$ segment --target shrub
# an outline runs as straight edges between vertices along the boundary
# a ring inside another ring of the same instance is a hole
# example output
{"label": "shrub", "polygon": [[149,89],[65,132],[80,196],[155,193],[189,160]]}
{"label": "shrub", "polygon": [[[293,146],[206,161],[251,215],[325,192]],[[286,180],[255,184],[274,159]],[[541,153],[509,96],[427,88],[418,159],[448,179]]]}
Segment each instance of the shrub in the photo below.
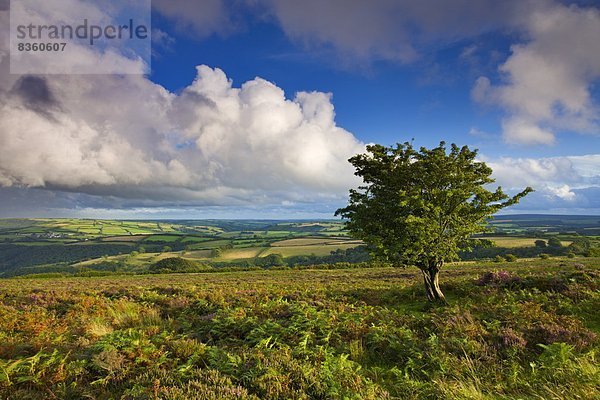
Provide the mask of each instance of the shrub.
{"label": "shrub", "polygon": [[165,258],[157,262],[149,267],[149,271],[153,273],[168,272],[181,272],[186,271],[193,270],[199,266],[196,262],[182,258],[178,257],[168,257],[170,258]]}
{"label": "shrub", "polygon": [[550,257],[550,255],[545,253],[541,253],[540,255],[539,253],[539,257],[542,259],[549,259]]}
{"label": "shrub", "polygon": [[509,327],[501,330],[498,335],[498,344],[501,350],[515,351],[519,351],[524,350],[527,344],[527,340],[523,336],[523,334]]}
{"label": "shrub", "polygon": [[510,253],[505,255],[505,258],[507,262],[513,262],[517,261],[518,258],[514,255]]}
{"label": "shrub", "polygon": [[275,267],[282,266],[286,265],[286,264],[281,254],[273,253],[275,254],[270,254],[260,260],[260,264],[266,267]]}
{"label": "shrub", "polygon": [[515,276],[508,271],[500,270],[486,273],[479,278],[477,282],[478,285],[483,286],[491,285],[494,286],[506,286],[520,281],[519,277]]}
{"label": "shrub", "polygon": [[554,321],[544,321],[534,326],[528,331],[526,335],[529,339],[529,343],[546,344],[552,344],[558,342],[563,342],[575,346],[576,348],[583,349],[592,345],[597,339],[597,335],[593,332],[585,328],[581,322],[571,318],[564,317],[558,318]]}
{"label": "shrub", "polygon": [[548,241],[548,247],[551,247],[558,248],[562,247],[562,242],[556,237],[551,237]]}

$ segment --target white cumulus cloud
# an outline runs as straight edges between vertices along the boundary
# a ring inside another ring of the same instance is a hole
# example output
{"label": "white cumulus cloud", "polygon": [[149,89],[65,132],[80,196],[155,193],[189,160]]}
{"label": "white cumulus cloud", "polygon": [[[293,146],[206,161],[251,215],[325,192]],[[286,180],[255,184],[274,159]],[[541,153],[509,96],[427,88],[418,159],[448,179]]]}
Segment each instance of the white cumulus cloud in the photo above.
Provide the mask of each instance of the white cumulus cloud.
{"label": "white cumulus cloud", "polygon": [[552,198],[556,197],[565,200],[575,200],[576,196],[575,190],[600,188],[600,153],[582,156],[542,158],[538,159],[530,158],[515,158],[505,157],[497,159],[490,159],[482,158],[493,170],[493,176],[498,184],[511,190],[522,189],[527,186],[531,186],[542,195]]}
{"label": "white cumulus cloud", "polygon": [[564,200],[571,201],[575,200],[576,196],[576,195],[571,189],[568,185],[563,185],[559,187],[548,187],[548,190],[555,196],[559,198]]}
{"label": "white cumulus cloud", "polygon": [[303,91],[290,100],[279,87],[261,78],[252,79],[236,89],[222,70],[199,66],[197,79],[180,94],[176,95],[142,77],[124,77],[108,76],[88,78],[73,76],[51,77],[22,77],[13,81],[0,100],[0,184],[7,186],[48,187],[97,194],[130,197],[170,198],[217,204],[221,201],[270,202],[270,197],[309,201],[313,196],[340,195],[354,184],[351,167],[346,159],[365,148],[352,134],[337,126],[330,94]]}
{"label": "white cumulus cloud", "polygon": [[511,56],[498,68],[503,77],[501,82],[493,85],[488,77],[479,77],[472,91],[472,96],[477,101],[500,105],[508,112],[503,122],[504,139],[509,143],[526,144],[553,144],[556,133],[566,131],[600,135],[600,118],[599,105],[595,102],[591,93],[593,85],[600,77],[600,10],[596,8],[583,8],[550,3],[527,15],[524,21],[524,29],[527,35],[526,42],[511,46]]}
{"label": "white cumulus cloud", "polygon": [[[141,75],[10,75],[7,56],[0,59],[0,188],[36,188],[117,199],[128,199],[126,204],[171,205],[175,206],[300,204],[337,201],[346,196],[348,188],[358,184],[348,159],[366,147],[349,132],[337,126],[331,94],[313,91],[296,93],[289,97],[276,85],[258,76],[236,87],[222,69],[198,66],[196,79],[180,93],[172,93]],[[159,2],[154,5],[168,16],[184,14],[187,7],[181,2]],[[0,30],[0,55],[8,49],[8,39],[4,30]],[[8,12],[0,9],[0,22],[8,24]]]}

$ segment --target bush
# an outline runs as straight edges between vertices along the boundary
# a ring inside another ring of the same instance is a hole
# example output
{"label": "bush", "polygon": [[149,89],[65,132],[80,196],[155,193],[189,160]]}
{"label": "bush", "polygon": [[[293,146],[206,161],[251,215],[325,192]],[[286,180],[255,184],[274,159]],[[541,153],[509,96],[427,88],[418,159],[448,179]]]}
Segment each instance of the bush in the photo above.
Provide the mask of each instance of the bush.
{"label": "bush", "polygon": [[520,281],[521,279],[507,271],[501,270],[486,273],[478,279],[477,284],[481,286],[491,285],[498,286],[504,286],[512,284]]}
{"label": "bush", "polygon": [[149,271],[152,273],[177,272],[192,272],[199,269],[205,266],[202,266],[196,262],[186,259],[178,257],[168,257],[170,258],[165,258],[157,262],[149,267]]}
{"label": "bush", "polygon": [[276,267],[285,266],[286,264],[281,254],[273,253],[275,254],[270,254],[263,258],[259,260],[259,264],[266,267]]}
{"label": "bush", "polygon": [[556,237],[551,237],[550,239],[549,237],[548,244],[547,242],[548,247],[561,248],[562,246],[562,242]]}
{"label": "bush", "polygon": [[589,238],[585,237],[579,237],[574,240],[573,241],[568,247],[569,250],[576,254],[584,254],[590,250],[591,246],[591,242]]}
{"label": "bush", "polygon": [[517,261],[518,258],[514,255],[510,253],[505,255],[505,258],[507,262],[513,262]]}
{"label": "bush", "polygon": [[506,260],[503,256],[499,255],[496,255],[494,259],[494,262],[501,263],[506,261]]}
{"label": "bush", "polygon": [[549,259],[550,257],[550,255],[545,253],[541,253],[540,255],[539,253],[539,257],[542,259]]}

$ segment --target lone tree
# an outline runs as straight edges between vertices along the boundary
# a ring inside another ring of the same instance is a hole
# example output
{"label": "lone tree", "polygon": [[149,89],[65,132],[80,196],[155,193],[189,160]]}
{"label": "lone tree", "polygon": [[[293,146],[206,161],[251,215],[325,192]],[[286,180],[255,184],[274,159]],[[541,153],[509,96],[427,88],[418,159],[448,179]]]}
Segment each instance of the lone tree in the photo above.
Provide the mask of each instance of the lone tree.
{"label": "lone tree", "polygon": [[336,214],[346,219],[346,227],[354,237],[362,239],[376,258],[389,262],[396,266],[417,266],[423,274],[427,297],[429,301],[446,302],[439,285],[439,274],[444,262],[457,260],[459,251],[470,250],[477,241],[471,238],[473,234],[487,231],[485,220],[500,209],[514,204],[531,191],[529,187],[513,197],[506,195],[499,186],[495,191],[488,191],[484,186],[495,181],[490,176],[493,172],[485,163],[476,161],[477,150],[472,151],[466,146],[460,148],[453,143],[448,154],[445,143],[441,142],[437,148],[415,150],[410,143],[398,144],[394,147],[371,145],[367,147],[367,153],[354,156],[348,160],[356,169],[355,175],[362,177],[364,185],[350,191],[348,206],[337,210]]}

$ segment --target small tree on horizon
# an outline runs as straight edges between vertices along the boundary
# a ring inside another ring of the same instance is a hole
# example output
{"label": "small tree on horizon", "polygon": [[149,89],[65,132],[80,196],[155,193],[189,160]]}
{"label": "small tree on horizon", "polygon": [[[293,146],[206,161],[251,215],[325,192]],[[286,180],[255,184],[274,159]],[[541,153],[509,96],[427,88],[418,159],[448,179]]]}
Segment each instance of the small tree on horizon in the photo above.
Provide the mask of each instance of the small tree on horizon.
{"label": "small tree on horizon", "polygon": [[354,156],[348,160],[356,169],[355,174],[363,179],[364,185],[350,191],[348,206],[339,209],[335,212],[346,220],[346,226],[352,236],[364,241],[375,258],[389,262],[400,267],[415,266],[422,271],[428,301],[446,302],[439,285],[439,273],[445,262],[457,260],[460,250],[470,250],[477,241],[471,238],[473,234],[487,231],[486,220],[502,208],[515,204],[533,189],[529,187],[511,198],[499,187],[493,192],[486,189],[485,185],[495,182],[491,177],[492,171],[485,163],[476,161],[477,151],[452,144],[448,154],[445,143],[441,142],[437,148],[415,150],[410,143],[398,144],[394,147],[375,145],[367,146],[367,153]]}

